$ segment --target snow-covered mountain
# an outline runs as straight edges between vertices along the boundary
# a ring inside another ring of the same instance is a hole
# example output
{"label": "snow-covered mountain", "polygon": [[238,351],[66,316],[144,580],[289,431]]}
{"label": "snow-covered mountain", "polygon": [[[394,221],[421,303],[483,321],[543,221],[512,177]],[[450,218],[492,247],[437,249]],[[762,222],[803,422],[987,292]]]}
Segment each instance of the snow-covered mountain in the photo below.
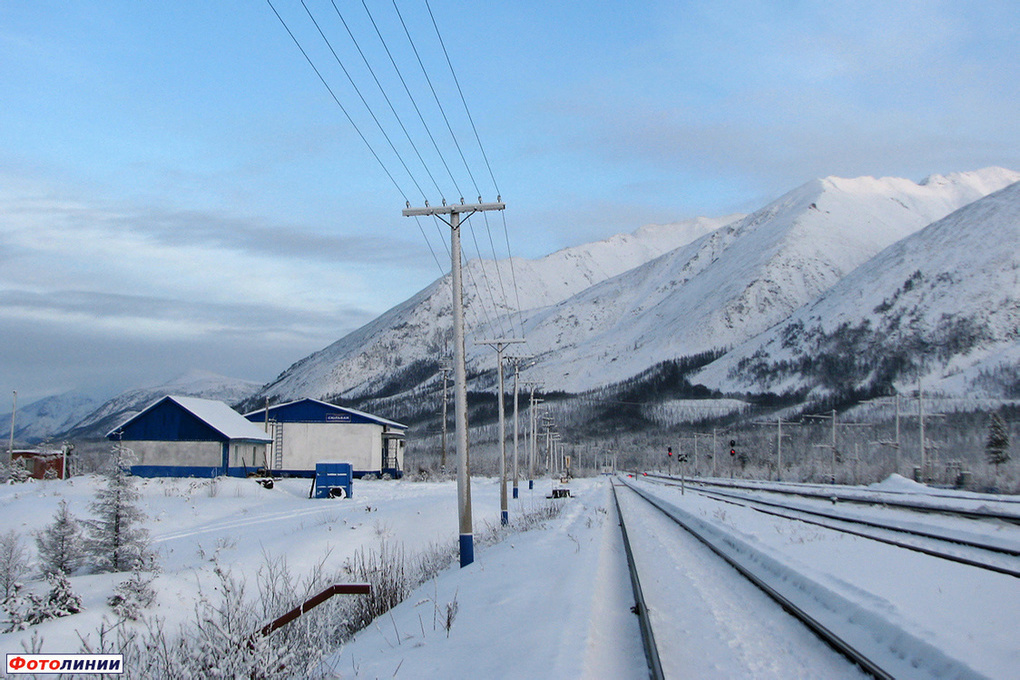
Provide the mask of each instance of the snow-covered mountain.
{"label": "snow-covered mountain", "polygon": [[957,395],[1018,398],[1020,389],[1020,186],[1020,181],[958,210],[882,251],[790,318],[745,343],[701,371],[694,379],[722,391],[768,390],[776,393],[811,390],[820,395],[852,391],[881,391],[893,386],[908,387],[918,378],[924,378],[926,389]]}
{"label": "snow-covered mountain", "polygon": [[[490,348],[473,344],[476,338],[525,334],[528,352],[541,360],[525,372],[525,378],[544,381],[546,388],[577,392],[628,379],[662,361],[738,345],[782,321],[890,245],[978,199],[1020,180],[1020,173],[998,167],[977,171],[933,176],[921,182],[895,178],[828,178],[811,181],[746,217],[651,228],[636,233],[562,251],[536,261],[492,262],[471,261],[465,273],[469,375],[492,370],[495,361]],[[451,334],[449,281],[446,276],[357,331],[290,367],[261,393],[278,399],[305,396],[357,398],[373,394],[398,394],[434,378]],[[495,302],[480,294],[484,277],[496,291]],[[509,313],[519,297],[521,315]]]}
{"label": "snow-covered mountain", "polygon": [[[66,432],[91,413],[100,405],[101,401],[95,397],[76,391],[70,391],[62,394],[47,397],[18,408],[15,417],[14,440],[26,444],[36,444],[44,441],[57,434]],[[0,423],[10,425],[12,413],[0,414]]]}
{"label": "snow-covered mountain", "polygon": [[[598,283],[626,271],[743,217],[735,215],[719,218],[700,218],[672,224],[644,226],[632,234],[624,234],[586,245],[564,249],[537,260],[520,259],[493,261],[473,260],[464,268],[466,323],[476,332],[508,332],[499,329],[519,328],[519,319],[513,311],[519,302],[521,309],[543,308],[558,303]],[[338,395],[353,398],[378,391],[402,376],[412,383],[434,374],[439,361],[452,353],[452,302],[450,275],[444,276],[406,301],[328,347],[294,364],[263,390],[262,395],[283,398],[303,396],[325,397]],[[469,342],[468,350],[476,362],[487,355]],[[492,297],[486,291],[492,288],[498,293]],[[423,365],[426,375],[419,377]]]}
{"label": "snow-covered mountain", "polygon": [[823,179],[807,183],[743,219],[643,265],[591,287],[553,307],[528,314],[525,330],[530,346],[541,349],[541,362],[530,372],[567,391],[578,392],[625,379],[658,362],[735,345],[771,327],[820,294],[889,245],[992,191],[1019,180],[1020,173],[993,168],[976,172],[932,177],[920,184],[896,178]]}
{"label": "snow-covered mountain", "polygon": [[70,429],[70,435],[82,437],[101,437],[160,398],[170,395],[218,400],[232,405],[251,397],[260,387],[259,383],[221,376],[207,371],[192,370],[177,378],[157,386],[127,391],[111,399],[74,424]]}

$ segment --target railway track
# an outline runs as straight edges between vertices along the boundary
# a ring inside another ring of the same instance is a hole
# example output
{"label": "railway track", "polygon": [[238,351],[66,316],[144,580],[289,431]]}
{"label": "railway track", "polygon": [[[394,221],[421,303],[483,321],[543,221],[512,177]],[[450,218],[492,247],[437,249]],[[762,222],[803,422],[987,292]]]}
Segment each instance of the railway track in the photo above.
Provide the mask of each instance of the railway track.
{"label": "railway track", "polygon": [[[881,542],[954,562],[1020,578],[1020,546],[1007,541],[994,541],[989,538],[945,533],[931,527],[911,527],[859,517],[853,517],[834,511],[790,505],[788,501],[774,501],[735,493],[687,486],[691,491],[731,504],[744,506],[762,513],[806,523]],[[658,483],[673,484],[660,479]]]}
{"label": "railway track", "polygon": [[[995,503],[1002,508],[998,510],[982,507],[983,501],[970,495],[941,492],[936,494],[912,493],[888,490],[869,490],[826,485],[782,483],[765,483],[742,480],[732,480],[696,478],[687,480],[687,484],[751,491],[868,506],[880,505],[923,513],[941,514],[972,519],[989,520],[1012,524],[1020,524],[1020,500],[1008,497],[996,498]],[[946,507],[946,502],[971,503],[972,507]],[[670,476],[648,473],[647,478],[657,479],[676,480]]]}
{"label": "railway track", "polygon": [[[628,537],[628,516],[635,517],[635,503],[643,503],[695,538],[827,644],[869,675],[879,678],[906,677],[923,677],[925,671],[934,677],[947,672],[954,677],[983,677],[964,663],[947,656],[929,642],[902,630],[886,635],[896,624],[882,619],[882,613],[864,610],[859,602],[844,598],[840,593],[828,590],[824,584],[806,583],[810,577],[789,573],[789,569],[733,534],[728,534],[712,523],[632,483],[613,483],[619,511],[637,600],[637,609],[649,631],[645,647],[649,657],[652,678],[668,677],[670,664],[660,657],[663,645],[654,624],[655,601],[641,585],[647,580],[661,580],[660,576],[649,573],[649,565],[641,566],[635,559],[630,546],[634,535],[648,524],[647,516],[632,524]],[[633,496],[625,508],[621,506],[620,495]],[[666,675],[661,675],[663,667],[667,669]]]}

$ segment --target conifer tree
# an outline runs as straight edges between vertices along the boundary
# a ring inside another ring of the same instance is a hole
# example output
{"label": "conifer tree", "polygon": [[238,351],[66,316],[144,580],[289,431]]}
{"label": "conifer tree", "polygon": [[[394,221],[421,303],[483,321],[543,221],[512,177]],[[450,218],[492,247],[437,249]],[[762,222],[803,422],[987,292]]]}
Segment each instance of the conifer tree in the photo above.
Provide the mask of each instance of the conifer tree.
{"label": "conifer tree", "polygon": [[86,549],[91,565],[98,571],[118,572],[130,570],[148,564],[153,557],[149,549],[148,532],[142,524],[147,516],[137,505],[140,496],[134,487],[134,479],[128,470],[128,449],[118,446],[114,448],[114,463],[107,473],[106,485],[98,490],[96,498],[89,506],[96,518],[87,521],[88,533]]}
{"label": "conifer tree", "polygon": [[36,541],[43,573],[47,575],[60,573],[66,575],[72,573],[82,565],[85,556],[81,525],[68,509],[67,501],[62,499],[55,515],[53,523],[37,534]]}
{"label": "conifer tree", "polygon": [[1010,460],[1009,448],[1010,444],[1008,430],[1005,421],[998,413],[991,413],[988,436],[986,447],[987,461],[995,467],[997,479],[1000,465]]}

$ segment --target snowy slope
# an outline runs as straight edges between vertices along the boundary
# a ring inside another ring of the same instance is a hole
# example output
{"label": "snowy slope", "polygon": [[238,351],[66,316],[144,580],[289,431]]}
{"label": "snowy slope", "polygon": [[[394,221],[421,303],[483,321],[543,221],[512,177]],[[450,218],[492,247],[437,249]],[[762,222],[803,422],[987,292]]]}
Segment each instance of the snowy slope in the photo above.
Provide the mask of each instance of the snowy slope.
{"label": "snowy slope", "polygon": [[[520,303],[521,309],[543,308],[558,303],[599,282],[619,274],[742,217],[735,215],[716,219],[699,218],[674,224],[645,226],[631,234],[621,234],[602,241],[562,250],[537,260],[520,259],[493,261],[473,260],[465,267],[465,318],[471,329],[503,328],[507,334],[519,321],[510,311]],[[452,328],[450,278],[448,274],[376,319],[328,347],[294,364],[264,390],[263,395],[286,398],[338,396],[355,397],[377,390],[381,383],[402,370],[412,371],[416,362],[434,362],[452,353]],[[486,356],[469,342],[468,351],[476,357]],[[491,286],[496,296],[485,293]]]}
{"label": "snowy slope", "polygon": [[919,184],[896,178],[823,179],[809,182],[748,217],[626,273],[592,287],[554,307],[530,314],[524,327],[530,345],[545,350],[532,374],[567,391],[580,391],[627,378],[660,361],[736,345],[772,326],[837,283],[841,278],[886,247],[960,207],[1020,179],[1020,173],[992,168],[975,172],[933,177]]}
{"label": "snowy slope", "polygon": [[907,381],[919,372],[939,382],[928,381],[928,388],[959,394],[980,392],[999,397],[1006,396],[993,378],[999,366],[1012,366],[1012,379],[1015,383],[1020,358],[1020,182],[968,205],[883,251],[786,321],[747,342],[703,370],[695,379],[720,389],[784,391],[811,388],[824,391],[834,388],[832,377],[818,367],[831,364],[839,382],[858,388]]}
{"label": "snowy slope", "polygon": [[76,436],[101,437],[118,425],[165,396],[170,395],[216,400],[232,405],[249,397],[257,391],[260,385],[254,382],[221,376],[207,371],[193,370],[177,378],[157,386],[128,391],[108,401],[74,424],[70,431]]}
{"label": "snowy slope", "polygon": [[[469,372],[490,370],[494,364],[491,349],[473,344],[475,339],[524,334],[528,341],[525,351],[542,361],[523,375],[573,393],[630,378],[658,362],[739,344],[783,320],[886,247],[967,204],[1020,179],[1019,173],[997,167],[930,178],[920,183],[898,178],[827,178],[806,183],[748,217],[644,229],[632,235],[566,250],[536,261],[515,260],[513,273],[506,261],[496,264],[473,261],[465,273]],[[262,393],[277,398],[360,396],[406,392],[436,376],[439,358],[450,354],[451,319],[449,285],[446,277],[331,346],[293,365]],[[494,299],[479,293],[487,283],[495,292]],[[521,317],[508,314],[519,298]]]}
{"label": "snowy slope", "polygon": [[[15,415],[14,437],[16,442],[35,444],[46,440],[58,433],[66,432],[96,409],[101,404],[95,397],[75,391],[71,391],[63,394],[48,397],[23,406],[19,406]],[[0,422],[10,425],[12,413],[0,414]]]}

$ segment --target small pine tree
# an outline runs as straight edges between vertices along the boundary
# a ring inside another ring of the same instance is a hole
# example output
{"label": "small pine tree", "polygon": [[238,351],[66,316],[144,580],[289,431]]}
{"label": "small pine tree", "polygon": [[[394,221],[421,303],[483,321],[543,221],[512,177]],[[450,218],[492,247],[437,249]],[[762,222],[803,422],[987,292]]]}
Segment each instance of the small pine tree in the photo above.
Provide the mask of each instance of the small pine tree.
{"label": "small pine tree", "polygon": [[43,573],[48,575],[58,573],[69,575],[81,566],[85,556],[81,525],[68,509],[66,500],[62,499],[52,524],[37,534],[36,540]]}
{"label": "small pine tree", "polygon": [[990,418],[986,451],[988,462],[995,466],[997,479],[1000,465],[1010,460],[1009,448],[1010,444],[1008,430],[1005,421],[998,413],[992,413]]}
{"label": "small pine tree", "polygon": [[107,474],[106,485],[97,491],[96,499],[89,505],[96,519],[87,520],[88,536],[86,540],[86,550],[90,563],[97,571],[120,572],[147,565],[153,558],[148,542],[148,532],[142,525],[147,516],[137,505],[140,496],[134,487],[134,480],[127,468],[129,451],[119,446],[114,448],[114,461]]}

